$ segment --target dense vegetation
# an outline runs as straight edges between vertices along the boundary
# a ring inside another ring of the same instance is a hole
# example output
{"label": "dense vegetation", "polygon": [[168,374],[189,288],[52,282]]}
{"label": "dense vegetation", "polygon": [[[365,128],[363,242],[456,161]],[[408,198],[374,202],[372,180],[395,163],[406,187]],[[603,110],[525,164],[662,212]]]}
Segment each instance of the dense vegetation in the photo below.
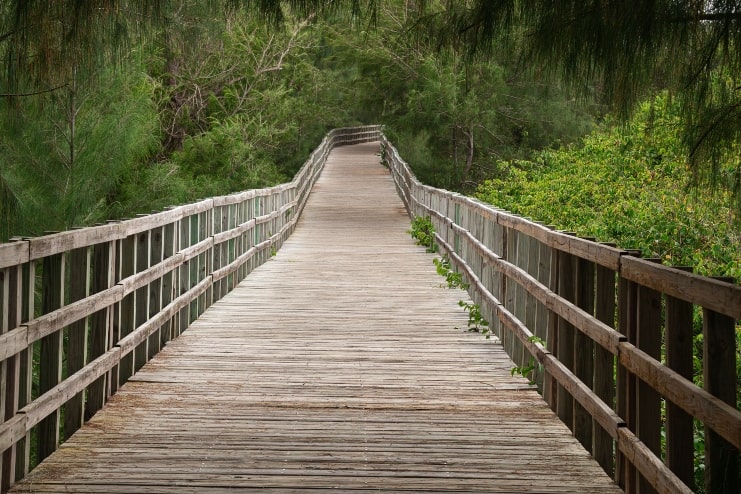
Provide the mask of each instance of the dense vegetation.
{"label": "dense vegetation", "polygon": [[[482,182],[476,193],[478,198],[511,211],[580,235],[618,244],[623,248],[640,250],[645,257],[660,258],[665,264],[692,266],[701,274],[741,277],[741,225],[727,188],[714,191],[690,188],[691,178],[677,131],[677,104],[663,96],[643,104],[632,120],[623,126],[607,121],[577,145],[541,151],[531,159],[499,163],[498,176]],[[733,173],[725,170],[726,180]]]}
{"label": "dense vegetation", "polygon": [[[287,181],[329,127],[380,122],[423,182],[469,193],[526,215],[679,264],[691,264],[704,274],[739,276],[739,212],[738,103],[738,5],[732,2],[638,2],[632,11],[615,16],[610,2],[547,2],[346,1],[257,2],[244,9],[241,2],[177,0],[151,2],[96,0],[85,8],[62,2],[5,2],[0,13],[0,49],[6,62],[0,119],[0,236],[33,235],[129,216],[204,197]],[[610,103],[621,117],[635,113],[632,121],[618,126],[603,103]],[[619,33],[631,33],[623,48],[614,42]],[[599,128],[578,144],[574,141],[590,132],[599,120]],[[687,50],[705,54],[704,58],[686,57]]]}

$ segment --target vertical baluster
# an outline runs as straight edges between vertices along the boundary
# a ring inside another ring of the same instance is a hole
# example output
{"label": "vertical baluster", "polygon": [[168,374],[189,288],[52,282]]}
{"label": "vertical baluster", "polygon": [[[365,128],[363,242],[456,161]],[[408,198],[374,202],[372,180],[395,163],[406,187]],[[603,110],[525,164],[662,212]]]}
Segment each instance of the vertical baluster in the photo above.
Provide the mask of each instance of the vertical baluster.
{"label": "vertical baluster", "polygon": [[[97,293],[113,286],[115,282],[116,251],[114,242],[99,243],[93,247],[92,272],[92,283],[91,292]],[[90,321],[90,360],[94,360],[113,347],[113,312],[109,306],[91,315]],[[87,420],[100,409],[112,392],[110,381],[103,375],[88,387],[88,397],[85,412]]]}
{"label": "vertical baluster", "polygon": [[[590,388],[594,390],[594,343],[590,338],[580,331],[575,331],[574,338],[574,365],[575,375]],[[594,315],[595,295],[595,263],[579,258],[576,263],[576,305],[589,314]],[[574,404],[574,435],[591,455],[593,451],[593,427],[591,415],[575,399]]]}
{"label": "vertical baluster", "polygon": [[[688,380],[692,381],[694,372],[693,365],[693,304],[667,295],[666,300],[666,365]],[[694,444],[693,421],[692,417],[667,399],[666,406],[666,465],[689,487],[694,489]]]}
{"label": "vertical baluster", "polygon": [[[179,249],[177,242],[179,238],[177,231],[178,222],[174,221],[164,226],[163,231],[163,259],[170,259]],[[164,275],[162,281],[162,299],[161,303],[163,308],[168,306],[172,301],[175,294],[174,292],[176,285],[176,274],[179,270],[175,269]],[[171,319],[167,321],[161,331],[160,347],[164,347],[174,336],[174,330],[178,316],[174,315]]]}
{"label": "vertical baluster", "polygon": [[[12,418],[14,414],[13,407],[15,388],[12,381],[14,379],[11,367],[15,364],[15,356],[0,362],[0,426],[8,419]],[[14,268],[0,269],[0,336],[8,332],[11,328],[9,320],[10,300],[9,271]],[[5,451],[0,448],[0,492],[4,492],[9,488],[14,467],[12,463],[13,459],[12,447]]]}
{"label": "vertical baluster", "polygon": [[[635,344],[637,340],[637,285],[631,281],[620,278],[618,288],[618,304],[619,330],[627,339],[631,343]],[[636,377],[618,364],[618,390],[616,395],[617,401],[618,414],[625,420],[626,424],[632,431],[636,431],[637,417],[636,403],[637,389]],[[637,471],[624,454],[618,453],[617,457],[616,474],[619,485],[625,490],[626,494],[637,492],[636,479]]]}
{"label": "vertical baluster", "polygon": [[[121,260],[120,263],[120,278],[123,280],[134,274],[136,270],[137,246],[137,235],[131,235],[120,241]],[[135,302],[136,294],[133,292],[124,297],[120,304],[120,319],[119,326],[120,340],[133,331],[135,327]],[[118,382],[120,386],[127,381],[133,374],[133,351],[124,357],[123,355],[119,365],[118,375]]]}
{"label": "vertical baluster", "polygon": [[[162,305],[162,278],[156,278],[149,285],[148,320],[160,312]],[[157,227],[151,231],[150,244],[150,261],[149,265],[153,266],[161,262],[163,258],[164,240],[162,227]],[[149,335],[147,346],[147,360],[150,359],[160,351],[160,345],[162,326]]]}
{"label": "vertical baluster", "polygon": [[[732,406],[736,407],[736,387],[735,322],[732,318],[703,308],[703,374],[705,390]],[[739,451],[710,428],[705,427],[705,489],[707,494],[741,492],[739,477]],[[721,281],[734,282],[733,278],[721,278]]]}
{"label": "vertical baluster", "polygon": [[[576,285],[575,280],[576,263],[573,255],[559,250],[558,257],[558,294],[570,302],[574,302]],[[574,371],[574,350],[575,330],[571,324],[559,317],[557,324],[557,358],[570,370]],[[573,399],[567,391],[560,384],[557,388],[557,413],[560,419],[573,431],[574,427]]]}
{"label": "vertical baluster", "polygon": [[[136,258],[136,273],[144,272],[149,266],[150,246],[150,239],[152,231],[148,231],[137,234],[137,240],[136,247],[137,251]],[[135,328],[138,329],[146,322],[149,316],[148,304],[149,302],[149,285],[146,285],[136,290],[135,305]],[[147,348],[149,340],[145,340],[134,349],[134,372],[137,372],[144,365],[147,360],[148,354]]]}
{"label": "vertical baluster", "polygon": [[[42,310],[44,314],[51,312],[63,306],[65,298],[65,270],[66,258],[65,254],[56,254],[43,258],[42,289]],[[61,381],[62,374],[63,346],[62,329],[42,338],[40,342],[39,387],[39,393],[43,394],[51,389]],[[55,451],[59,443],[60,437],[60,410],[54,410],[38,424],[37,451],[37,460],[41,461]]]}
{"label": "vertical baluster", "polygon": [[[71,251],[69,260],[71,273],[70,282],[70,303],[83,299],[88,295],[90,286],[90,248],[81,248]],[[84,318],[68,326],[67,359],[67,375],[73,374],[85,366],[87,353],[87,318]],[[72,434],[82,426],[84,419],[84,392],[78,393],[65,404],[64,415],[64,440],[68,439]]]}
{"label": "vertical baluster", "polygon": [[[637,346],[653,358],[661,361],[662,326],[661,313],[661,293],[643,286],[638,286],[638,313]],[[661,458],[661,397],[650,385],[638,379],[637,398],[637,425],[636,434],[653,452],[657,457]],[[643,494],[657,492],[644,477],[640,475],[639,482],[639,492]]]}
{"label": "vertical baluster", "polygon": [[[19,273],[21,279],[18,283],[13,285],[19,287],[21,293],[20,300],[21,310],[19,319],[21,324],[27,322],[33,318],[36,310],[35,299],[36,262],[31,261],[23,265]],[[30,344],[20,355],[19,374],[18,383],[19,387],[18,394],[18,409],[22,408],[32,401],[33,353],[34,345]],[[16,444],[16,479],[23,478],[31,470],[31,433],[29,430],[23,439]]]}
{"label": "vertical baluster", "polygon": [[[615,272],[608,268],[598,265],[596,269],[596,305],[595,312],[596,318],[611,327],[615,327],[616,305]],[[615,355],[598,344],[594,344],[595,355],[594,366],[594,391],[601,400],[610,406],[614,408],[615,376]],[[610,434],[595,422],[594,429],[594,455],[596,459],[608,475],[613,476],[615,471],[613,454],[614,442]]]}

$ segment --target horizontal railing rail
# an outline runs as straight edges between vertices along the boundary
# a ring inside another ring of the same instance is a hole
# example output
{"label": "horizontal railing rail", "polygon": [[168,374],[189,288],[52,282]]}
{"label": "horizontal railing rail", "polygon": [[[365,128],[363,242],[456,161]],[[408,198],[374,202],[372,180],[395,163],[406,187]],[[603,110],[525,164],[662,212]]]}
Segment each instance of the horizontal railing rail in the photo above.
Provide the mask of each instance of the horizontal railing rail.
{"label": "horizontal railing rail", "polygon": [[[704,426],[704,480],[706,492],[740,492],[738,455],[741,447],[741,413],[736,407],[737,367],[736,326],[741,316],[741,288],[731,280],[711,279],[660,264],[660,260],[641,259],[637,253],[577,237],[519,217],[464,196],[421,184],[390,142],[384,137],[381,151],[410,217],[429,217],[436,230],[436,242],[467,281],[472,299],[481,309],[517,367],[534,368],[531,374],[547,402],[583,445],[626,492],[691,492],[695,487],[695,420]],[[695,385],[693,361],[693,357],[703,359],[702,387]],[[702,332],[703,349],[696,353],[693,332]]]}
{"label": "horizontal railing rail", "polygon": [[178,336],[215,301],[227,294],[253,269],[266,261],[292,232],[332,147],[379,140],[382,132],[379,125],[331,130],[289,184],[208,199],[133,219],[0,244],[0,416],[0,492],[4,491],[50,454],[100,408],[123,384],[170,340]]}

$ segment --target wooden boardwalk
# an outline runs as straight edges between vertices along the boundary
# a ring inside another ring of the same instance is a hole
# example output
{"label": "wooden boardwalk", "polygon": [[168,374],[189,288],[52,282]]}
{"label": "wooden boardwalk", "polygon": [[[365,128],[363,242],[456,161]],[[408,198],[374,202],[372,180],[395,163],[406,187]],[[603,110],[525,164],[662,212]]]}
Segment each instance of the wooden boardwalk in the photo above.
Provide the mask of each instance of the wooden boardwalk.
{"label": "wooden boardwalk", "polygon": [[510,377],[511,362],[499,344],[465,331],[467,316],[456,303],[466,294],[442,287],[429,255],[408,236],[409,221],[387,172],[378,162],[376,143],[335,149],[314,191],[297,230],[273,259],[253,272],[237,289],[216,304],[132,378],[98,414],[11,492],[210,493],[265,488],[277,491],[356,490],[475,492],[620,492],[523,378]]}

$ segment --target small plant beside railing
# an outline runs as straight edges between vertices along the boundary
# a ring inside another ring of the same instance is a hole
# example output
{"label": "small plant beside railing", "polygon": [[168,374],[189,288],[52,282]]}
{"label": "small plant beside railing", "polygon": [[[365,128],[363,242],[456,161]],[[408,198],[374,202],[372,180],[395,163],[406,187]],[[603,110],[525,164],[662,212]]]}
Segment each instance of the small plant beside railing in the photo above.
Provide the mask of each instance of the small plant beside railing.
{"label": "small plant beside railing", "polygon": [[424,217],[420,216],[416,216],[412,222],[411,229],[407,231],[416,241],[417,245],[424,246],[427,253],[434,253],[438,250],[435,241],[435,228],[429,216]]}

